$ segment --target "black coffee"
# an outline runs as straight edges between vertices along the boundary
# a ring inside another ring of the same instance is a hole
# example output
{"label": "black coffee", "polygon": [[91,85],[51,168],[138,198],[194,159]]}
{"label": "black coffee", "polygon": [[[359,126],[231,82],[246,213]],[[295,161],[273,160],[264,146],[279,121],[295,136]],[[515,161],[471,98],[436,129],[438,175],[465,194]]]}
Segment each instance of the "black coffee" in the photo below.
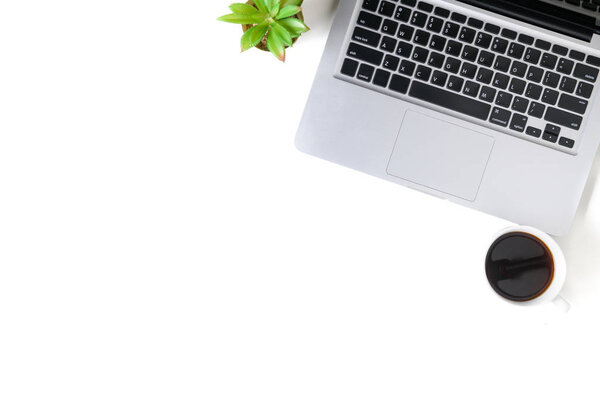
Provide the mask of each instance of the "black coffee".
{"label": "black coffee", "polygon": [[486,273],[489,283],[498,294],[510,300],[517,301],[528,301],[540,296],[551,284],[554,273],[554,266],[552,254],[544,242],[530,234],[522,232],[510,232],[498,238],[489,249],[486,259]]}

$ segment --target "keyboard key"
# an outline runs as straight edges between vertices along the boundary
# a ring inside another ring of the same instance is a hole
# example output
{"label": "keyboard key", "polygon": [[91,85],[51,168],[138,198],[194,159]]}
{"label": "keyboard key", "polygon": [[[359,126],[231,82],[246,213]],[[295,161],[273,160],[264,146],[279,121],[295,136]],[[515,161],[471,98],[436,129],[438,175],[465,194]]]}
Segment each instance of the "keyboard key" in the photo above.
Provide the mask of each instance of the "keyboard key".
{"label": "keyboard key", "polygon": [[522,97],[516,96],[512,104],[512,110],[519,112],[524,113],[527,111],[529,104],[529,100],[526,99]]}
{"label": "keyboard key", "polygon": [[388,35],[394,36],[396,34],[399,24],[396,22],[392,20],[388,19],[386,19],[383,23],[381,30],[384,33]]}
{"label": "keyboard key", "polygon": [[552,48],[552,52],[559,55],[564,56],[566,56],[567,55],[569,50],[565,47],[560,45],[555,44]]}
{"label": "keyboard key", "polygon": [[493,86],[502,89],[506,89],[510,81],[510,77],[507,75],[498,72],[498,73],[495,74],[493,82]]}
{"label": "keyboard key", "polygon": [[433,11],[434,6],[432,4],[422,1],[420,1],[418,5],[418,9],[429,13]]}
{"label": "keyboard key", "polygon": [[392,17],[394,15],[395,9],[396,8],[395,4],[387,1],[382,1],[379,8],[379,13],[388,17]]}
{"label": "keyboard key", "polygon": [[353,33],[352,39],[361,43],[374,47],[378,47],[381,35],[372,31],[368,30],[358,27],[356,27]]}
{"label": "keyboard key", "polygon": [[435,70],[432,75],[431,82],[433,84],[437,86],[444,87],[446,83],[449,75],[441,71]]}
{"label": "keyboard key", "polygon": [[573,148],[575,143],[575,141],[574,140],[563,137],[562,136],[559,140],[559,144],[568,148]]}
{"label": "keyboard key", "polygon": [[455,12],[453,12],[451,16],[451,18],[452,20],[461,24],[463,24],[466,22],[467,18],[465,15]]}
{"label": "keyboard key", "polygon": [[456,76],[450,76],[448,81],[447,88],[451,90],[456,92],[460,92],[462,89],[465,80]]}
{"label": "keyboard key", "polygon": [[510,30],[505,28],[505,29],[502,30],[501,35],[506,38],[513,40],[515,40],[517,37],[517,32]]}
{"label": "keyboard key", "polygon": [[568,93],[572,93],[575,89],[577,84],[577,80],[567,77],[563,77],[560,84],[559,89]]}
{"label": "keyboard key", "polygon": [[445,57],[443,54],[435,52],[431,52],[431,53],[427,62],[428,65],[433,67],[436,68],[441,68],[444,64]]}
{"label": "keyboard key", "polygon": [[451,22],[446,22],[442,31],[443,35],[448,37],[455,38],[458,34],[460,27],[459,25]]}
{"label": "keyboard key", "polygon": [[429,47],[434,50],[440,51],[444,51],[446,44],[446,39],[442,37],[437,35],[433,35],[432,39],[431,39]]}
{"label": "keyboard key", "polygon": [[373,66],[366,64],[361,64],[356,77],[361,80],[368,82],[370,82],[373,76],[375,69]]}
{"label": "keyboard key", "polygon": [[593,86],[589,84],[581,81],[577,87],[576,92],[577,95],[588,99],[590,98],[593,91]]}
{"label": "keyboard key", "polygon": [[544,130],[544,132],[557,136],[560,135],[561,129],[560,127],[552,124],[547,124]]}
{"label": "keyboard key", "polygon": [[463,94],[473,97],[477,97],[479,90],[480,86],[479,84],[472,81],[467,81],[465,84],[463,91]]}
{"label": "keyboard key", "polygon": [[421,65],[420,64],[417,68],[415,75],[416,78],[424,81],[428,81],[431,75],[432,71],[432,69],[428,67]]}
{"label": "keyboard key", "polygon": [[527,74],[527,79],[537,83],[541,82],[542,79],[544,74],[544,70],[540,68],[532,66],[530,66],[528,71]]}
{"label": "keyboard key", "polygon": [[493,41],[493,42],[491,47],[492,51],[502,54],[504,54],[505,53],[509,43],[507,40],[500,38],[496,37]]}
{"label": "keyboard key", "polygon": [[460,69],[461,61],[457,59],[448,56],[444,65],[444,70],[451,73],[458,73],[459,69]]}
{"label": "keyboard key", "polygon": [[362,10],[360,14],[359,13],[358,24],[375,30],[379,30],[380,27],[382,22],[383,18],[379,16],[363,11]]}
{"label": "keyboard key", "polygon": [[531,102],[529,107],[528,114],[529,115],[536,118],[542,118],[545,110],[546,106],[540,103],[535,102]]}
{"label": "keyboard key", "polygon": [[551,89],[545,89],[543,93],[541,101],[548,104],[555,105],[558,99],[559,95],[560,94],[556,91]]}
{"label": "keyboard key", "polygon": [[391,80],[389,87],[389,89],[404,94],[406,94],[410,85],[410,79],[399,75],[394,74]]}
{"label": "keyboard key", "polygon": [[407,22],[410,20],[411,12],[412,14],[412,9],[399,5],[396,9],[394,16],[395,19],[402,22]]}
{"label": "keyboard key", "polygon": [[575,68],[573,75],[577,78],[585,80],[589,82],[595,82],[598,76],[599,70],[595,68],[582,64],[578,63]]}
{"label": "keyboard key", "polygon": [[490,103],[493,103],[497,90],[490,87],[486,86],[484,86],[481,90],[479,98],[480,99]]}
{"label": "keyboard key", "polygon": [[501,91],[497,95],[495,104],[502,107],[507,108],[512,104],[513,96],[513,95],[507,92]]}
{"label": "keyboard key", "polygon": [[562,94],[559,101],[558,106],[560,108],[580,114],[584,114],[586,112],[588,105],[588,101],[566,94]]}
{"label": "keyboard key", "polygon": [[476,77],[476,80],[485,84],[490,84],[493,78],[494,73],[493,71],[486,68],[480,67]]}
{"label": "keyboard key", "polygon": [[426,63],[430,52],[426,49],[421,47],[415,47],[412,57],[412,60],[422,63]]}
{"label": "keyboard key", "polygon": [[540,39],[538,39],[537,41],[536,39],[535,46],[538,48],[542,50],[546,50],[546,51],[550,50],[551,46],[551,43]]}
{"label": "keyboard key", "polygon": [[527,125],[528,117],[527,117],[523,115],[514,113],[510,125],[510,129],[514,130],[521,133],[525,131],[526,125]]}
{"label": "keyboard key", "polygon": [[529,126],[526,130],[526,134],[537,138],[541,137],[542,131],[543,130],[533,127]]}
{"label": "keyboard key", "polygon": [[424,27],[426,23],[428,18],[427,14],[424,13],[419,11],[414,11],[412,17],[410,21],[411,25],[415,25],[415,26],[423,28]]}
{"label": "keyboard key", "polygon": [[534,41],[534,38],[530,36],[524,34],[520,34],[518,38],[518,41],[524,44],[529,45],[533,45]]}
{"label": "keyboard key", "polygon": [[524,91],[526,86],[526,82],[522,80],[515,78],[513,78],[510,83],[509,88],[508,88],[510,92],[521,95]]}
{"label": "keyboard key", "polygon": [[376,11],[378,8],[379,4],[379,0],[364,0],[363,3],[363,8],[368,10],[371,11]]}
{"label": "keyboard key", "polygon": [[401,0],[401,3],[408,6],[413,7],[417,4],[416,0]]}
{"label": "keyboard key", "polygon": [[473,18],[469,18],[467,24],[471,27],[478,29],[482,29],[484,25],[484,22],[478,19]]}
{"label": "keyboard key", "polygon": [[409,96],[464,114],[480,120],[487,120],[490,110],[490,106],[486,104],[468,97],[438,88],[416,81],[412,85],[409,94]]}
{"label": "keyboard key", "polygon": [[511,60],[508,58],[502,56],[498,56],[494,64],[494,69],[495,69],[502,72],[508,72],[509,69],[511,64]]}
{"label": "keyboard key", "polygon": [[492,40],[492,36],[488,34],[481,32],[479,32],[476,37],[475,40],[475,45],[482,48],[487,49],[490,45]]}
{"label": "keyboard key", "polygon": [[470,43],[472,43],[475,38],[476,32],[474,29],[463,27],[460,32],[458,39],[463,42]]}
{"label": "keyboard key", "polygon": [[544,53],[542,57],[540,65],[553,71],[555,67],[558,59],[558,57],[552,54],[548,53]]}
{"label": "keyboard key", "polygon": [[412,76],[416,68],[416,64],[410,61],[406,60],[402,60],[398,72],[399,72],[404,75],[408,76]]}
{"label": "keyboard key", "polygon": [[386,36],[384,36],[382,40],[380,45],[380,49],[390,52],[394,52],[396,48],[397,44],[398,41],[396,39]]}
{"label": "keyboard key", "polygon": [[354,77],[358,69],[359,64],[360,63],[356,61],[351,59],[345,59],[342,66],[341,71],[342,74],[349,76]]}
{"label": "keyboard key", "polygon": [[560,79],[560,75],[553,72],[547,71],[544,77],[543,84],[552,88],[556,88],[558,86]]}
{"label": "keyboard key", "polygon": [[508,49],[507,55],[512,58],[521,59],[525,50],[525,46],[522,45],[514,42],[512,43],[511,43]]}
{"label": "keyboard key", "polygon": [[499,34],[501,29],[499,26],[489,23],[488,22],[485,26],[485,31],[494,34]]}
{"label": "keyboard key", "polygon": [[441,30],[443,26],[443,20],[439,18],[432,16],[431,16],[427,24],[427,30],[437,33],[439,33]]}
{"label": "keyboard key", "polygon": [[378,66],[380,65],[383,58],[384,53],[355,43],[350,43],[348,50],[347,55],[358,59],[362,61],[377,65]]}
{"label": "keyboard key", "polygon": [[446,48],[446,53],[450,55],[458,57],[461,53],[462,49],[462,44],[453,40],[449,40],[447,45]]}
{"label": "keyboard key", "polygon": [[569,57],[575,60],[580,61],[584,61],[585,59],[585,54],[581,52],[575,50],[571,50],[569,54]]}
{"label": "keyboard key", "polygon": [[537,64],[539,61],[541,57],[542,52],[538,50],[533,48],[527,48],[526,53],[525,51],[524,61],[529,62],[527,63]]}
{"label": "keyboard key", "polygon": [[592,65],[595,66],[600,67],[600,58],[595,56],[589,55],[587,58],[587,63]]}
{"label": "keyboard key", "polygon": [[383,63],[383,67],[392,71],[396,71],[398,67],[400,60],[400,59],[394,56],[390,55],[386,55],[384,60]]}
{"label": "keyboard key", "polygon": [[558,136],[556,135],[551,134],[548,132],[544,131],[542,138],[544,140],[552,143],[556,143],[558,139]]}
{"label": "keyboard key", "polygon": [[444,8],[440,7],[436,7],[434,13],[436,13],[434,14],[443,18],[448,18],[450,15],[450,11]]}
{"label": "keyboard key", "polygon": [[383,87],[387,87],[387,85],[389,81],[391,75],[390,72],[380,69],[378,69],[375,74],[375,76],[373,80],[373,82],[375,85]]}
{"label": "keyboard key", "polygon": [[503,127],[507,127],[509,123],[511,116],[511,112],[502,108],[494,107],[491,113],[490,119],[489,121],[494,124],[499,125]]}
{"label": "keyboard key", "polygon": [[557,70],[559,72],[568,75],[570,75],[573,69],[575,63],[571,60],[565,58],[561,58],[558,63]]}
{"label": "keyboard key", "polygon": [[477,59],[478,64],[490,67],[492,66],[494,62],[495,56],[494,54],[487,51],[482,50],[479,54],[478,61]]}
{"label": "keyboard key", "polygon": [[562,126],[576,130],[580,129],[583,119],[581,116],[574,114],[558,109],[552,107],[548,107],[545,116],[545,120]]}
{"label": "keyboard key", "polygon": [[517,61],[513,61],[512,65],[510,69],[510,74],[514,76],[520,77],[524,77],[527,71],[527,65],[521,62]]}
{"label": "keyboard key", "polygon": [[413,45],[409,43],[403,42],[399,42],[396,50],[396,54],[402,57],[408,58],[412,55]]}
{"label": "keyboard key", "polygon": [[475,76],[477,72],[477,66],[473,64],[466,62],[465,61],[460,69],[460,75],[464,77],[469,79],[473,79]]}
{"label": "keyboard key", "polygon": [[426,46],[428,45],[431,34],[427,32],[419,29],[416,32],[413,39],[413,42],[419,45]]}
{"label": "keyboard key", "polygon": [[529,83],[525,92],[525,96],[531,99],[538,100],[539,100],[540,97],[543,91],[543,87],[532,83]]}
{"label": "keyboard key", "polygon": [[479,50],[477,48],[467,45],[463,48],[462,52],[461,57],[466,60],[469,61],[474,62],[476,61]]}
{"label": "keyboard key", "polygon": [[407,25],[402,24],[399,28],[397,35],[397,37],[403,40],[407,41],[411,41],[414,33],[414,28]]}

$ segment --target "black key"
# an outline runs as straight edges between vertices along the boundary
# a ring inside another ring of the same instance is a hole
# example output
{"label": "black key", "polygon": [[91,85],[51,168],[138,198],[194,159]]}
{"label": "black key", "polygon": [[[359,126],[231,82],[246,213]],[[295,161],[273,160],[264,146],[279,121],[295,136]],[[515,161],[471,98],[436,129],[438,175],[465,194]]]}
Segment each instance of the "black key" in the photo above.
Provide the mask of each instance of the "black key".
{"label": "black key", "polygon": [[437,35],[433,35],[432,39],[431,39],[429,47],[432,49],[439,51],[444,51],[447,39]]}
{"label": "black key", "polygon": [[575,143],[574,140],[563,137],[562,136],[559,140],[559,144],[568,148],[573,148]]}
{"label": "black key", "polygon": [[526,130],[526,134],[537,138],[541,137],[542,132],[541,129],[529,126]]}
{"label": "black key", "polygon": [[444,87],[446,83],[449,75],[441,71],[435,70],[432,75],[431,82],[433,84],[437,86]]}
{"label": "black key", "polygon": [[529,100],[525,99],[526,98],[516,96],[512,104],[512,110],[524,113],[527,111],[529,104]]}
{"label": "black key", "polygon": [[447,45],[446,48],[446,53],[450,55],[458,57],[460,55],[462,48],[462,44],[453,40],[449,40]]}
{"label": "black key", "polygon": [[473,62],[477,59],[477,56],[479,51],[477,48],[467,45],[465,45],[462,51],[462,53],[461,57],[466,60]]}
{"label": "black key", "polygon": [[404,75],[411,76],[412,76],[416,68],[416,64],[410,61],[406,60],[402,60],[398,72],[399,72]]}
{"label": "black key", "polygon": [[435,68],[441,68],[444,64],[445,57],[443,54],[435,52],[431,52],[427,64]]}
{"label": "black key", "polygon": [[541,57],[542,52],[538,50],[533,48],[527,48],[526,53],[525,51],[524,61],[534,64],[538,63]]}
{"label": "black key", "polygon": [[525,96],[532,99],[537,100],[539,99],[542,93],[543,89],[543,87],[532,83],[529,83],[525,92]]}
{"label": "black key", "polygon": [[552,124],[547,124],[544,130],[544,132],[546,132],[550,134],[558,136],[559,134],[560,136],[561,129],[560,127]]}
{"label": "black key", "polygon": [[485,84],[489,84],[492,80],[494,73],[493,71],[482,67],[480,67],[478,72],[477,75],[476,80]]}
{"label": "black key", "polygon": [[588,99],[590,98],[593,91],[593,85],[584,82],[580,82],[578,86],[577,85],[576,93],[577,95]]}
{"label": "black key", "polygon": [[402,24],[399,28],[397,35],[397,37],[403,40],[410,41],[411,41],[414,33],[414,28],[407,25]]}
{"label": "black key", "polygon": [[580,61],[584,61],[585,59],[585,54],[581,52],[575,50],[571,50],[569,54],[569,57],[575,60]]}
{"label": "black key", "polygon": [[419,82],[416,81],[412,84],[409,96],[432,103],[433,104],[459,112],[480,120],[487,120],[490,110],[490,106],[486,104],[473,99]]}
{"label": "black key", "polygon": [[380,69],[378,69],[375,74],[375,76],[373,80],[373,83],[378,86],[385,87],[387,87],[388,82],[391,75],[390,72]]}
{"label": "black key", "polygon": [[397,30],[399,25],[398,23],[392,20],[388,19],[386,19],[383,23],[381,30],[384,33],[392,36],[396,35]]}
{"label": "black key", "polygon": [[558,137],[557,135],[553,135],[545,131],[542,136],[542,139],[548,141],[552,143],[556,143],[558,139]]}
{"label": "black key", "polygon": [[551,107],[548,107],[545,116],[545,120],[562,126],[576,130],[580,129],[583,119],[581,116]]}
{"label": "black key", "polygon": [[552,54],[548,53],[544,53],[542,57],[540,65],[551,70],[555,68],[558,58],[558,57]]}
{"label": "black key", "polygon": [[570,75],[573,69],[575,63],[571,60],[565,58],[561,58],[558,63],[557,70],[559,72],[568,75]]}
{"label": "black key", "polygon": [[479,99],[483,100],[487,102],[492,103],[494,100],[496,93],[496,89],[487,86],[483,86],[481,90],[479,97]]}
{"label": "black key", "polygon": [[558,107],[580,114],[584,114],[586,112],[588,105],[588,101],[568,95],[569,94],[562,94],[558,103]]}
{"label": "black key", "polygon": [[408,90],[410,83],[411,82],[409,78],[403,77],[399,75],[394,74],[391,80],[389,87],[391,90],[405,94]]}
{"label": "black key", "polygon": [[363,3],[363,8],[371,11],[375,11],[378,9],[379,1],[380,0],[364,0]]}
{"label": "black key", "polygon": [[525,129],[527,124],[528,118],[523,115],[514,113],[510,125],[510,129],[514,130],[518,132],[524,132]]}
{"label": "black key", "polygon": [[402,57],[408,58],[410,57],[412,53],[413,45],[409,43],[403,42],[399,42],[396,50],[396,54]]}
{"label": "black key", "polygon": [[600,67],[600,58],[595,56],[589,55],[587,58],[587,63],[592,65],[595,66]]}
{"label": "black key", "polygon": [[517,32],[510,30],[505,28],[504,30],[503,28],[501,35],[504,37],[509,39],[514,40],[517,38]]}
{"label": "black key", "polygon": [[525,46],[522,45],[514,42],[512,42],[509,47],[508,50],[507,55],[512,58],[521,59],[525,50]]}
{"label": "black key", "polygon": [[417,30],[414,36],[413,41],[415,43],[423,46],[427,46],[431,35],[427,32],[419,29],[420,30]]}
{"label": "black key", "polygon": [[509,91],[513,93],[521,95],[524,91],[526,86],[526,82],[522,80],[516,78],[512,78],[512,79],[509,86]]}
{"label": "black key", "polygon": [[473,79],[475,76],[477,72],[477,66],[473,64],[466,62],[465,61],[460,69],[460,75],[469,79]]}
{"label": "black key", "polygon": [[429,13],[433,11],[433,5],[429,3],[422,1],[420,1],[418,5],[418,9],[422,10]]}
{"label": "black key", "polygon": [[401,0],[401,3],[408,6],[413,7],[416,5],[416,0]]}
{"label": "black key", "polygon": [[476,32],[474,29],[463,27],[460,32],[458,39],[463,42],[470,43],[472,43],[475,38]]}
{"label": "black key", "polygon": [[427,21],[427,14],[424,13],[419,11],[414,11],[412,15],[412,17],[410,21],[411,25],[414,25],[423,28],[425,25]]}
{"label": "black key", "polygon": [[530,66],[530,67],[527,74],[527,79],[537,83],[541,82],[541,81],[543,77],[544,70],[540,68],[532,66]]}
{"label": "black key", "polygon": [[441,30],[443,25],[443,20],[439,18],[431,16],[427,24],[427,30],[432,31],[438,34]]}
{"label": "black key", "polygon": [[382,22],[383,18],[379,16],[363,11],[361,11],[359,15],[358,22],[359,25],[365,26],[375,30],[379,30],[380,27]]}
{"label": "black key", "polygon": [[412,57],[412,60],[415,61],[419,62],[424,63],[426,62],[429,55],[429,51],[427,49],[420,47],[415,47]]}
{"label": "black key", "polygon": [[498,70],[499,71],[506,72],[508,71],[510,67],[511,61],[510,59],[502,56],[498,56],[494,64],[494,69]]}
{"label": "black key", "polygon": [[499,106],[507,108],[510,107],[511,103],[512,103],[513,95],[507,92],[501,91],[497,95],[495,104]]}
{"label": "black key", "polygon": [[493,64],[495,56],[494,54],[487,51],[482,50],[479,54],[478,61],[477,59],[478,64],[483,65],[489,67],[491,67]]}
{"label": "black key", "polygon": [[510,74],[514,76],[520,77],[524,77],[527,71],[527,65],[524,63],[517,61],[513,61],[512,65],[510,69]]}
{"label": "black key", "polygon": [[544,77],[543,84],[552,88],[556,88],[558,86],[560,79],[560,75],[553,72],[547,71]]}
{"label": "black key", "polygon": [[540,39],[538,39],[537,41],[536,39],[535,45],[537,48],[548,51],[551,47],[551,43]]}
{"label": "black key", "polygon": [[518,41],[524,44],[529,45],[533,45],[534,41],[534,38],[530,36],[524,34],[520,34],[518,38]]}
{"label": "black key", "polygon": [[578,63],[575,68],[573,75],[577,78],[585,80],[589,82],[595,82],[598,76],[599,70],[595,68],[582,64]]}
{"label": "black key", "polygon": [[349,76],[354,77],[358,68],[359,64],[357,61],[350,59],[345,59],[342,66],[341,71],[342,74]]}
{"label": "black key", "polygon": [[559,95],[560,94],[556,91],[551,89],[545,89],[542,96],[542,102],[553,105],[555,105],[558,99]]}
{"label": "black key", "polygon": [[360,43],[375,47],[377,47],[380,41],[381,35],[372,31],[358,27],[355,27],[353,34],[353,40],[360,42]]}
{"label": "black key", "polygon": [[494,124],[499,125],[503,127],[507,127],[509,123],[511,116],[511,112],[502,108],[494,107],[491,114],[490,118],[490,122]]}
{"label": "black key", "polygon": [[484,22],[478,19],[473,18],[469,18],[468,21],[468,25],[474,28],[478,29],[482,29],[484,25]]}
{"label": "black key", "polygon": [[491,48],[492,51],[502,54],[504,54],[508,46],[508,41],[504,39],[496,37],[493,41]]}
{"label": "black key", "polygon": [[384,36],[382,40],[380,45],[380,49],[390,52],[394,52],[396,48],[397,44],[397,40],[393,38],[386,36]]}
{"label": "black key", "polygon": [[428,67],[421,65],[420,64],[417,68],[415,75],[416,78],[424,81],[428,81],[431,75],[432,69]]}
{"label": "black key", "polygon": [[382,1],[379,8],[379,13],[386,16],[391,17],[394,15],[395,8],[396,8],[395,4],[387,1]]}
{"label": "black key", "polygon": [[461,61],[457,59],[448,56],[444,65],[444,70],[445,70],[451,73],[458,73],[459,69],[460,69]]}
{"label": "black key", "polygon": [[434,13],[436,13],[434,14],[443,18],[448,18],[450,15],[450,11],[444,8],[440,7],[436,7]]}
{"label": "black key", "polygon": [[358,59],[362,61],[377,65],[378,66],[381,62],[383,58],[384,53],[355,43],[350,43],[348,50],[347,55]]}
{"label": "black key", "polygon": [[455,12],[453,12],[451,16],[451,18],[452,20],[461,24],[463,24],[466,22],[467,18],[465,15]]}
{"label": "black key", "polygon": [[489,23],[488,22],[485,26],[485,31],[494,34],[499,34],[501,29],[499,26]]}
{"label": "black key", "polygon": [[564,91],[568,93],[573,93],[576,87],[577,81],[574,79],[567,77],[563,77],[563,79],[562,79],[559,87],[561,91]]}
{"label": "black key", "polygon": [[444,25],[442,32],[443,35],[448,37],[455,38],[458,34],[460,27],[459,25],[451,22],[446,22]]}
{"label": "black key", "polygon": [[535,102],[531,102],[529,107],[528,114],[529,115],[536,118],[542,118],[544,113],[545,109],[546,106],[540,103]]}
{"label": "black key", "polygon": [[456,92],[460,92],[462,89],[465,80],[456,76],[450,76],[448,81],[447,88],[451,90]]}
{"label": "black key", "polygon": [[465,84],[463,91],[463,94],[473,97],[477,97],[477,95],[479,91],[480,86],[479,84],[472,81],[467,81]]}
{"label": "black key", "polygon": [[370,82],[373,76],[375,69],[373,66],[366,64],[361,64],[356,77],[361,80],[368,82]]}
{"label": "black key", "polygon": [[566,56],[568,53],[569,49],[563,46],[562,46],[555,44],[552,48],[552,52],[559,55],[564,56]]}
{"label": "black key", "polygon": [[390,70],[395,71],[397,70],[399,63],[400,59],[394,56],[390,55],[386,55],[384,60],[383,63],[383,67]]}
{"label": "black key", "polygon": [[479,47],[487,49],[490,45],[492,40],[492,36],[488,34],[481,32],[479,32],[476,37],[475,41],[475,45]]}
{"label": "black key", "polygon": [[396,9],[394,16],[395,19],[402,22],[407,22],[410,20],[411,12],[412,14],[412,9],[399,5]]}
{"label": "black key", "polygon": [[493,86],[502,89],[506,89],[510,81],[510,77],[507,75],[498,72],[498,73],[495,74],[493,82]]}

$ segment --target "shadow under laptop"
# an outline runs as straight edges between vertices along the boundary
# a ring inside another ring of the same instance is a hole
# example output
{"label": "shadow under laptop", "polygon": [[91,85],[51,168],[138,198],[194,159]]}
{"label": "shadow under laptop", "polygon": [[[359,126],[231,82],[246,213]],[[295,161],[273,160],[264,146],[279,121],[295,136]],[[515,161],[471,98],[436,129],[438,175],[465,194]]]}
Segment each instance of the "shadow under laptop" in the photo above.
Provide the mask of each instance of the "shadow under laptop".
{"label": "shadow under laptop", "polygon": [[596,157],[593,167],[578,210],[572,230],[567,236],[555,238],[564,251],[568,267],[568,276],[563,291],[566,297],[573,301],[580,299],[587,298],[589,293],[596,293],[600,287],[600,209],[589,207],[592,202],[598,203],[597,198],[600,194],[598,185],[600,178],[600,157]]}

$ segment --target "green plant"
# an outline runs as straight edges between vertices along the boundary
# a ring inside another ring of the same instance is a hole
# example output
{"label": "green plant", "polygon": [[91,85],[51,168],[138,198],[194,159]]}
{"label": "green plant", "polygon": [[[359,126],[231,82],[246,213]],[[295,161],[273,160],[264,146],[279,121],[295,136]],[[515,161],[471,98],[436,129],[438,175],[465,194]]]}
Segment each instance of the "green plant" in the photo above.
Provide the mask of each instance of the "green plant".
{"label": "green plant", "polygon": [[301,5],[304,0],[254,0],[247,3],[236,3],[229,5],[232,12],[217,19],[221,21],[243,25],[245,31],[241,39],[241,48],[242,52],[254,47],[264,46],[281,61],[285,61],[285,49],[291,46],[298,36],[310,29],[297,16],[301,15]]}

